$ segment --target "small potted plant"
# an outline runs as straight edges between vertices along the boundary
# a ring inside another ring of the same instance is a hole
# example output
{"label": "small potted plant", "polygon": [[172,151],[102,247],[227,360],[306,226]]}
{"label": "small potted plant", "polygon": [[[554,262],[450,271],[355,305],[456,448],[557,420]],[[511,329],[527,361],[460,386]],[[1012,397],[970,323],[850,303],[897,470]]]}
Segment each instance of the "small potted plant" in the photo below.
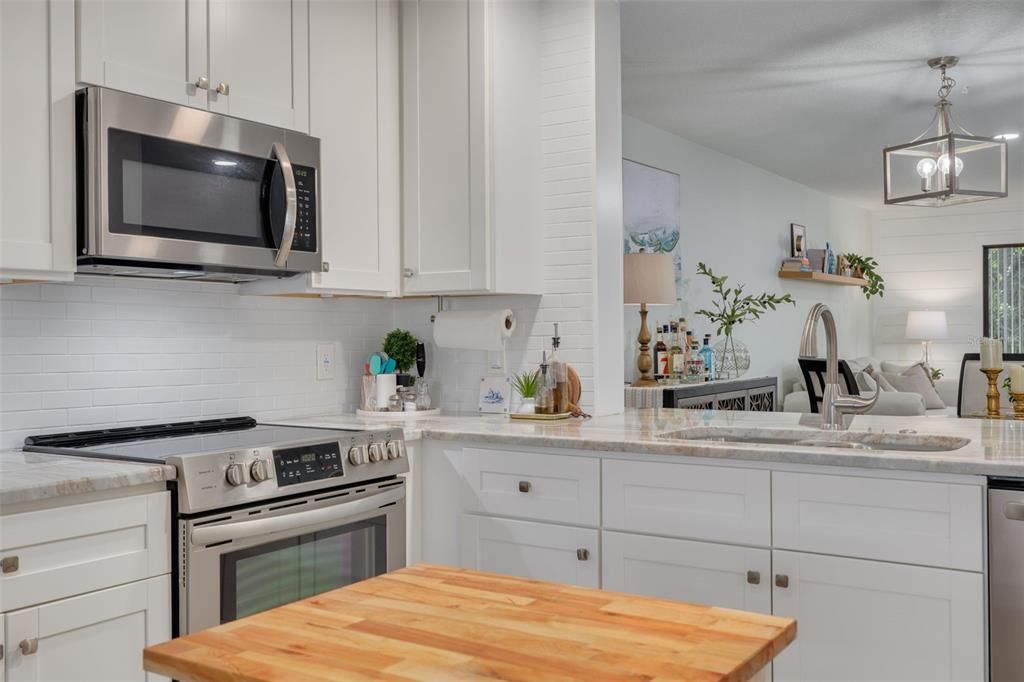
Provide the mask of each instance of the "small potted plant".
{"label": "small potted plant", "polygon": [[415,363],[417,340],[410,332],[400,329],[394,329],[386,335],[383,345],[383,352],[391,359],[395,361],[397,372],[396,383],[400,386],[412,386],[415,382],[415,378],[407,372]]}
{"label": "small potted plant", "polygon": [[866,279],[868,283],[860,288],[868,299],[875,295],[883,298],[885,289],[884,280],[877,272],[878,264],[874,258],[861,256],[855,253],[848,253],[843,256],[851,268],[853,277]]}
{"label": "small potted plant", "polygon": [[540,377],[537,371],[524,372],[513,377],[513,388],[521,397],[521,403],[517,411],[521,413],[533,414],[535,411],[536,399],[538,391],[540,387]]}

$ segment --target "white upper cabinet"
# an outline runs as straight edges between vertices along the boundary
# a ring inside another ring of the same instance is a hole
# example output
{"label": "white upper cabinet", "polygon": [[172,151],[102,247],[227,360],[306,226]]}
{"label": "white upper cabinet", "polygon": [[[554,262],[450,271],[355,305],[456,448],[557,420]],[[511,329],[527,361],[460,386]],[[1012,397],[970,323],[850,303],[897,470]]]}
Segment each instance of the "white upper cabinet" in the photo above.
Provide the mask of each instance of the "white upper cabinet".
{"label": "white upper cabinet", "polygon": [[162,100],[198,107],[250,120],[304,132],[309,130],[309,98],[308,1],[298,0],[77,0],[78,32],[78,80],[83,83],[100,85]]}
{"label": "white upper cabinet", "polygon": [[309,3],[304,0],[209,0],[209,93],[211,110],[245,119],[305,132],[309,130]]}
{"label": "white upper cabinet", "polygon": [[[202,46],[203,53],[194,55],[202,60],[189,68],[189,4],[187,0],[150,0],[144,3],[125,0],[79,0],[77,15],[79,41],[78,80],[83,83],[103,86],[182,104],[205,106],[205,92],[200,103],[196,101],[196,88],[189,84],[206,72],[205,37],[195,36],[196,47]],[[205,32],[205,18],[200,27]]]}
{"label": "white upper cabinet", "polygon": [[75,268],[74,71],[74,6],[68,2],[37,0],[3,0],[0,4],[0,281],[49,280],[71,280]]}
{"label": "white upper cabinet", "polygon": [[539,4],[534,2],[503,2],[495,0],[403,0],[401,7],[402,70],[403,291],[408,294],[469,293],[540,293],[541,228],[541,153]]}

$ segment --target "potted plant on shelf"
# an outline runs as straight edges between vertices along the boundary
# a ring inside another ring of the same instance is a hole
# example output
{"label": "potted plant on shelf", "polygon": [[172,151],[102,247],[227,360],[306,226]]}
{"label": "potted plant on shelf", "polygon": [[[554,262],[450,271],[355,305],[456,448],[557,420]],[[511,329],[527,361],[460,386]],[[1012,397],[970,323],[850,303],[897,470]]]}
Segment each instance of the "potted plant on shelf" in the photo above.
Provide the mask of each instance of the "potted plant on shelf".
{"label": "potted plant on shelf", "polygon": [[410,332],[400,329],[394,329],[385,336],[383,347],[383,351],[390,359],[394,359],[398,375],[395,382],[401,386],[412,386],[415,382],[415,378],[407,372],[415,362],[417,339]]}
{"label": "potted plant on shelf", "polygon": [[705,276],[711,280],[716,298],[713,310],[700,309],[695,313],[704,317],[717,326],[717,335],[725,337],[713,347],[716,374],[720,378],[739,378],[748,371],[750,366],[750,354],[745,345],[734,338],[733,333],[736,326],[744,322],[758,319],[767,312],[776,310],[779,305],[786,303],[795,305],[795,300],[787,293],[780,296],[773,293],[765,292],[755,296],[744,293],[745,285],[741,284],[735,287],[727,287],[728,277],[715,275],[713,271],[701,262],[698,266],[698,274]]}
{"label": "potted plant on shelf", "polygon": [[851,269],[852,277],[866,279],[868,283],[861,288],[868,300],[875,295],[884,298],[884,280],[877,272],[878,264],[875,259],[854,253],[848,253],[843,255]]}
{"label": "potted plant on shelf", "polygon": [[520,413],[534,414],[535,410],[536,399],[540,386],[540,377],[537,371],[524,372],[513,377],[513,388],[521,397],[521,403],[517,411]]}

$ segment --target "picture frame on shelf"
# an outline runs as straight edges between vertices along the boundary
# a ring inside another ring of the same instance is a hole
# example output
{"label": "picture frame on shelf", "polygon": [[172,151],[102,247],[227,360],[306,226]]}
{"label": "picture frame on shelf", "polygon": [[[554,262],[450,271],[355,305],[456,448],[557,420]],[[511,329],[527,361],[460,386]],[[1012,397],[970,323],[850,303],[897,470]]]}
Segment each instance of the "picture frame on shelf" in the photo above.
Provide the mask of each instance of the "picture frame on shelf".
{"label": "picture frame on shelf", "polygon": [[794,223],[790,223],[791,249],[790,257],[798,258],[802,258],[807,256],[808,249],[806,235],[806,226]]}

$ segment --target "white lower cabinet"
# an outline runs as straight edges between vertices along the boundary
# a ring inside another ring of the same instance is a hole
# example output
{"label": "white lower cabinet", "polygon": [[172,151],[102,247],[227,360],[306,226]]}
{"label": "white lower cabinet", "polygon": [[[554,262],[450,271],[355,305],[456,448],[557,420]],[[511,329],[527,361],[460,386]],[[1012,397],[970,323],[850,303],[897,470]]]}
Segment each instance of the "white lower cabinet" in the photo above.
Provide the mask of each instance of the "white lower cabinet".
{"label": "white lower cabinet", "polygon": [[566,583],[595,588],[599,586],[599,553],[598,530],[464,514],[462,520],[462,565],[467,568],[528,578]]}
{"label": "white lower cabinet", "polygon": [[985,667],[984,588],[983,575],[976,573],[777,550],[773,552],[774,614],[797,619],[798,637],[774,662],[775,681],[873,680],[983,680]]}
{"label": "white lower cabinet", "polygon": [[604,531],[602,535],[602,586],[609,590],[771,614],[771,550]]}
{"label": "white lower cabinet", "polygon": [[142,667],[142,651],[146,646],[170,639],[171,634],[170,593],[170,575],[164,575],[8,613],[3,616],[4,639],[3,678],[5,682],[112,681],[166,679],[145,672]]}

